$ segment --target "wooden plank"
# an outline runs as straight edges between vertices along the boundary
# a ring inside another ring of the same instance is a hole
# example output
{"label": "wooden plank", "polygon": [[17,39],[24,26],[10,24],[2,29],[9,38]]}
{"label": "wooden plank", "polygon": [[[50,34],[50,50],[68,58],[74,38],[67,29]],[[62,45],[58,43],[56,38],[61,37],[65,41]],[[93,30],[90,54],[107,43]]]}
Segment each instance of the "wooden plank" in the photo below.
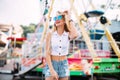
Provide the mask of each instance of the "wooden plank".
{"label": "wooden plank", "polygon": [[120,58],[120,51],[117,44],[113,38],[111,34],[107,28],[105,28],[105,33],[108,40],[109,42],[110,40],[110,45],[111,45],[116,55]]}
{"label": "wooden plank", "polygon": [[54,0],[51,0],[52,2],[48,12],[48,18],[46,20],[45,26],[42,34],[40,42],[43,43],[45,37],[48,27],[50,16],[54,2]]}
{"label": "wooden plank", "polygon": [[[78,16],[77,12],[74,7],[72,7],[72,9],[77,19],[77,21],[79,25],[81,31],[86,43],[92,57],[97,57],[96,53],[93,46],[89,36],[88,33],[87,33],[85,28],[83,24],[82,23],[82,19],[86,17],[84,15],[80,17]],[[74,0],[70,0],[71,6],[73,6],[73,1],[74,3]],[[86,19],[85,18],[85,20],[86,20]]]}

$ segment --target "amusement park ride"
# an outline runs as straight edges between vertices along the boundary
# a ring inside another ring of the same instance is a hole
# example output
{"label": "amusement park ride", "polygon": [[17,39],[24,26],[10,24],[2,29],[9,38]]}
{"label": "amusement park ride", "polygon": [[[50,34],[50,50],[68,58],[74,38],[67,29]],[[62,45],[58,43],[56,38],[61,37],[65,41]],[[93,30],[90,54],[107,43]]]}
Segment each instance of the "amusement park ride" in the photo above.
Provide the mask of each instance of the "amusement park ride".
{"label": "amusement park ride", "polygon": [[[73,11],[77,20],[78,26],[79,26],[82,37],[83,38],[79,38],[70,42],[70,54],[68,55],[68,59],[70,70],[71,70],[70,73],[71,76],[89,75],[105,73],[107,74],[112,73],[120,73],[120,51],[118,46],[117,43],[112,36],[112,35],[106,26],[109,26],[110,24],[108,19],[104,16],[104,12],[98,10],[94,10],[87,12],[84,13],[80,15],[78,15],[76,10],[73,4],[74,2],[74,0],[70,0],[71,10],[72,11]],[[44,40],[46,33],[48,29],[50,17],[54,2],[54,0],[51,0],[51,5],[48,11],[46,8],[43,15],[43,17],[40,22],[39,25],[43,23],[44,27],[42,34],[36,35],[39,33],[34,33],[32,37],[33,38],[34,36],[34,39],[27,39],[27,40],[24,38],[15,38],[8,36],[9,43],[6,44],[8,48],[11,42],[14,46],[14,44],[19,44],[21,45],[22,53],[21,55],[17,56],[17,60],[16,57],[9,59],[11,60],[15,59],[13,66],[14,68],[11,72],[3,70],[5,65],[7,65],[6,62],[0,67],[0,72],[3,73],[9,72],[10,73],[14,73],[14,76],[19,76],[23,75],[28,72],[34,69],[36,71],[42,71],[43,66],[45,65],[45,61],[43,58],[43,50]],[[99,21],[99,22],[104,30],[96,29],[91,29],[88,31],[87,32],[86,28],[83,23],[87,23],[89,18],[93,18],[93,17],[98,19]],[[110,47],[113,49],[116,54],[117,58],[111,58],[111,54],[110,49],[106,50],[104,49],[103,45],[107,43],[108,45],[104,47]],[[1,52],[0,55],[0,61],[6,61],[7,57],[1,57],[1,54],[5,52]],[[106,36],[107,40],[102,40],[103,35],[104,36]],[[101,48],[100,49],[94,48],[97,46],[101,46]],[[41,36],[40,39],[36,38],[36,36]],[[46,13],[48,17],[47,17],[45,22],[44,19],[46,17]],[[6,50],[9,50],[7,47]],[[13,71],[16,70],[17,70],[17,72]],[[82,47],[80,46],[84,46],[84,48]],[[15,45],[14,48],[16,47]],[[1,30],[0,32],[2,32]],[[17,64],[17,68],[16,66]]]}

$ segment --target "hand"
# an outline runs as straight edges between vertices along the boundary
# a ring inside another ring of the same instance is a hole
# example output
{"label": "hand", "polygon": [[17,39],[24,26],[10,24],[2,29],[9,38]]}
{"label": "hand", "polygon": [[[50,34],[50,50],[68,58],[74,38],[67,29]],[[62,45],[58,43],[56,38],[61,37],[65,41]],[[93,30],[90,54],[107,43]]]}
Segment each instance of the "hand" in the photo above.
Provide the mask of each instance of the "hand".
{"label": "hand", "polygon": [[64,11],[63,14],[64,15],[68,15],[70,13],[68,11]]}
{"label": "hand", "polygon": [[64,10],[63,15],[65,15],[65,18],[68,22],[71,18],[70,13],[69,11],[65,11]]}
{"label": "hand", "polygon": [[51,70],[51,74],[54,79],[57,80],[58,80],[58,75],[55,70]]}

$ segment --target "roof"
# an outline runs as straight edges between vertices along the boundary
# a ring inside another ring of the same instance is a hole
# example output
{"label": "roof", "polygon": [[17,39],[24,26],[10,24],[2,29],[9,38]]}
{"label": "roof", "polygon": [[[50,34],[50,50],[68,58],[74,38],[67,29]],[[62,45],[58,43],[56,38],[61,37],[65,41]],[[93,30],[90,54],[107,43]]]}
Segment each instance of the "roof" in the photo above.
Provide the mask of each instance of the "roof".
{"label": "roof", "polygon": [[14,26],[10,25],[4,24],[0,24],[0,31],[6,32],[9,31],[10,28]]}

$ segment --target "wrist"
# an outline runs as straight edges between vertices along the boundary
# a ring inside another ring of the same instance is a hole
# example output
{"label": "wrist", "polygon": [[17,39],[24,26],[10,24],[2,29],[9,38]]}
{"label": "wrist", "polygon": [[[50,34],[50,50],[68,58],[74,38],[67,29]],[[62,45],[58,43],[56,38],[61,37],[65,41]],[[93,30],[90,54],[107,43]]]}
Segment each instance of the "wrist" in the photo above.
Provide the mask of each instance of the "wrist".
{"label": "wrist", "polygon": [[65,19],[69,20],[70,19],[71,19],[70,15],[65,15]]}
{"label": "wrist", "polygon": [[55,70],[52,68],[50,68],[51,73],[53,71]]}

